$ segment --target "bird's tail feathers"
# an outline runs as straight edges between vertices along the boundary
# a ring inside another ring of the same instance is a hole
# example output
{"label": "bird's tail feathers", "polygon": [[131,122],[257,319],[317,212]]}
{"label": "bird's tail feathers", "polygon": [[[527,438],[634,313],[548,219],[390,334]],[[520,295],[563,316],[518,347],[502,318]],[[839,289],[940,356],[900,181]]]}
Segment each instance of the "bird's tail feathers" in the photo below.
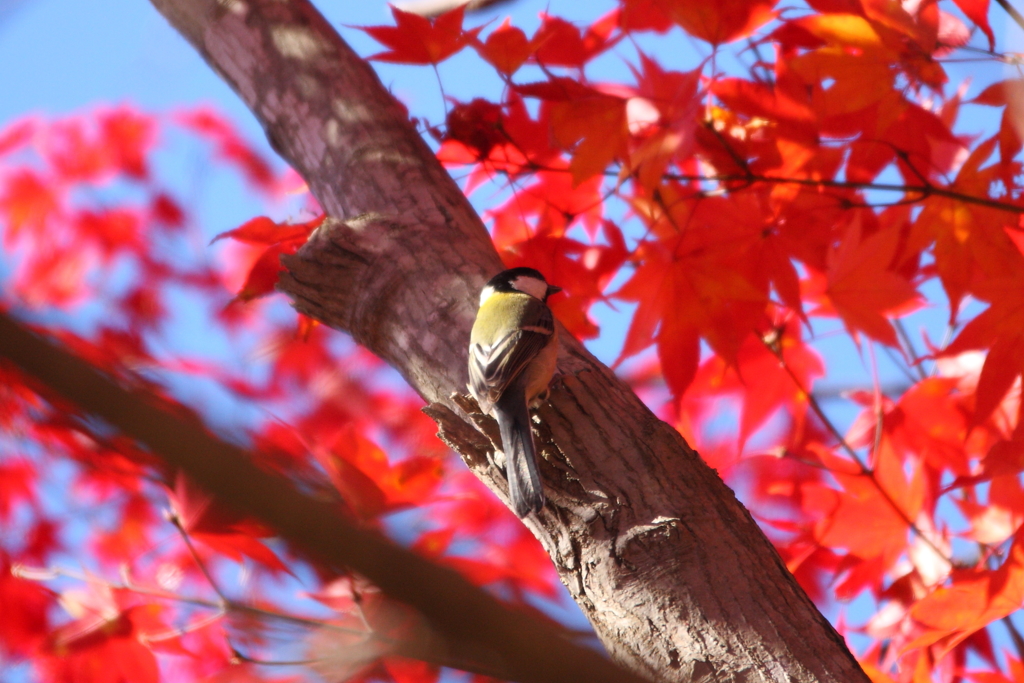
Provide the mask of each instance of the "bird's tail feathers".
{"label": "bird's tail feathers", "polygon": [[529,411],[526,402],[524,393],[520,391],[506,391],[496,404],[498,420],[506,463],[506,470],[513,510],[521,519],[532,511],[538,511],[544,506],[545,500],[538,468],[536,452],[531,428]]}

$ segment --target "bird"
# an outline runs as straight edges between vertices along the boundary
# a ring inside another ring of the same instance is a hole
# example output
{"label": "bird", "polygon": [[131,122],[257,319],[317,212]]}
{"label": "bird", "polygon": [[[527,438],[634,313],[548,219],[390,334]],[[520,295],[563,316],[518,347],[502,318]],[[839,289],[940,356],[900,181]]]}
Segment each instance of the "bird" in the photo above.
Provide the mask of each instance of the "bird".
{"label": "bird", "polygon": [[513,511],[520,518],[541,510],[545,502],[531,426],[529,407],[536,399],[545,397],[556,366],[558,343],[552,312],[547,303],[548,297],[561,291],[560,287],[550,285],[539,271],[525,266],[502,271],[489,280],[481,291],[479,309],[470,335],[469,356],[469,389],[483,413],[492,415],[498,423],[505,458],[506,472]]}

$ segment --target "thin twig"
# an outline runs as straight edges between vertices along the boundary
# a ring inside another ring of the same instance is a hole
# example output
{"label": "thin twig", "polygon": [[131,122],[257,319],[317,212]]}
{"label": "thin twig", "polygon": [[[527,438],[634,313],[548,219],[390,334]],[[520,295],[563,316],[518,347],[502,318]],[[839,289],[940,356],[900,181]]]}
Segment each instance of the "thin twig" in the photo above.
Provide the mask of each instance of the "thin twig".
{"label": "thin twig", "polygon": [[432,64],[433,69],[437,83],[438,84],[442,100],[442,104],[446,120],[449,114],[447,97],[438,71],[437,64]]}
{"label": "thin twig", "polygon": [[773,343],[761,336],[762,341],[778,360],[781,366],[793,381],[800,393],[805,396],[812,410],[838,442],[840,446],[859,467],[861,476],[866,476],[882,497],[912,532],[934,551],[941,558],[950,563],[949,558],[923,533],[874,476],[874,471],[870,469],[842,435],[832,421],[827,416],[816,399],[803,385],[784,358],[778,341]]}
{"label": "thin twig", "polygon": [[884,415],[877,363],[873,342],[869,342],[868,347],[872,370],[873,403],[874,415],[876,422],[871,454],[872,462],[877,463],[884,429]]}
{"label": "thin twig", "polygon": [[[949,343],[958,326],[956,323],[949,323],[944,332],[942,340],[940,342],[938,352],[933,355],[937,356],[945,350]],[[932,367],[929,376],[934,376],[938,369],[938,362],[932,364]]]}
{"label": "thin twig", "polygon": [[935,186],[930,182],[926,176],[921,173],[910,159],[910,154],[905,150],[899,148],[891,143],[887,143],[889,147],[893,150],[894,155],[898,157],[913,173],[918,179],[923,187],[931,189]]}
{"label": "thin twig", "polygon": [[945,48],[954,49],[962,51],[983,54],[995,59],[1012,63],[1020,61],[1019,53],[1005,53],[969,45],[962,45],[958,46],[938,41],[937,46],[941,48]]}
{"label": "thin twig", "polygon": [[317,659],[291,660],[263,660],[252,657],[241,652],[231,644],[230,648],[232,656],[236,661],[263,666],[311,666],[316,664],[323,660]]}
{"label": "thin twig", "polygon": [[899,318],[892,321],[904,352],[911,361],[911,367],[916,369],[919,379],[923,380],[927,378],[927,374],[924,369],[903,323]]}
{"label": "thin twig", "polygon": [[995,0],[1019,26],[1024,30],[1024,18],[1013,6],[1009,4],[1008,0]]}
{"label": "thin twig", "polygon": [[781,366],[790,377],[802,395],[806,398],[811,409],[822,422],[848,456],[857,464],[861,474],[866,475],[873,474],[867,465],[850,445],[834,424],[827,416],[815,396],[807,390],[786,361],[778,344],[769,342],[762,337],[762,341],[778,360]]}
{"label": "thin twig", "polygon": [[[719,174],[688,174],[668,173],[662,174],[662,179],[691,182],[745,183],[740,187],[722,187],[723,191],[730,194],[747,189],[757,183],[776,184],[780,185],[789,184],[810,187],[858,190],[871,190],[897,192],[916,195],[893,203],[879,204],[885,206],[910,204],[922,202],[933,196],[1017,214],[1024,214],[1024,204],[1019,205],[967,194],[954,190],[949,186],[936,185],[927,180],[921,185],[903,185],[891,183],[844,181],[825,179],[778,177],[747,172]],[[537,171],[571,173],[570,169],[546,166],[528,159],[521,168]],[[621,166],[603,171],[604,176],[618,178],[621,174]],[[916,167],[907,160],[907,166],[920,178],[924,178]],[[495,169],[500,173],[512,177],[507,169]],[[864,203],[866,207],[880,206],[872,203]],[[854,205],[859,205],[849,200],[845,200]]]}
{"label": "thin twig", "polygon": [[18,565],[16,575],[27,580],[44,581],[60,576],[87,583],[101,585],[114,590],[121,590],[140,595],[214,610],[222,616],[231,613],[236,613],[276,620],[310,628],[325,629],[352,635],[365,635],[364,631],[345,627],[329,622],[311,618],[303,617],[245,604],[230,599],[214,601],[206,598],[192,597],[139,585],[125,578],[122,582],[111,581],[95,576],[81,574],[64,568],[33,568]]}
{"label": "thin twig", "polygon": [[927,187],[886,183],[879,183],[802,178],[778,177],[760,175],[730,174],[701,175],[673,174],[666,174],[662,177],[673,180],[682,180],[698,182],[708,181],[729,182],[760,182],[772,184],[792,184],[813,187],[824,187],[846,189],[860,189],[890,191],[920,194],[919,201],[924,201],[932,195],[1014,213],[1024,213],[1024,206],[1007,203],[960,193],[944,187],[931,185]]}
{"label": "thin twig", "polygon": [[[875,190],[918,194],[917,198],[908,200],[908,203],[919,202],[935,196],[971,204],[1018,214],[1024,213],[1024,204],[1018,205],[962,193],[945,186],[930,184],[921,186],[886,183],[843,181],[827,179],[799,178],[768,176],[760,174],[690,174],[664,173],[662,179],[692,182],[745,182],[744,189],[755,183],[780,184],[789,184],[810,187],[863,190]],[[522,166],[534,170],[568,173],[570,169],[550,167],[529,161]],[[605,170],[604,175],[611,177],[618,177],[620,173],[617,169]],[[734,188],[724,188],[728,192],[735,192]]]}
{"label": "thin twig", "polygon": [[215,622],[223,618],[224,613],[219,611],[215,611],[197,620],[179,628],[172,628],[164,632],[155,634],[140,634],[140,639],[148,643],[155,643],[174,638],[179,638],[184,635],[198,631]]}
{"label": "thin twig", "polygon": [[908,380],[913,385],[919,380],[906,366],[906,358],[899,358],[896,354],[893,349],[885,345],[883,345],[882,349],[885,354]]}
{"label": "thin twig", "polygon": [[168,514],[168,519],[180,534],[192,557],[211,587],[223,603],[227,603],[228,599],[220,589],[217,583],[213,578],[206,565],[199,555],[190,538],[177,512],[172,510]]}

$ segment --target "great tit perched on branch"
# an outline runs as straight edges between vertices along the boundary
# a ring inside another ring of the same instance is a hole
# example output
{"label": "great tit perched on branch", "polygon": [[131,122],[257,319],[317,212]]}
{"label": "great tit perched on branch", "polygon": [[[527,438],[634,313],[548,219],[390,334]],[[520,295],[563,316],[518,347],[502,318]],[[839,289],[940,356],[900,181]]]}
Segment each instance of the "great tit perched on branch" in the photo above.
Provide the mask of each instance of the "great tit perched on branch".
{"label": "great tit perched on branch", "polygon": [[529,404],[545,393],[555,370],[558,347],[552,312],[546,304],[547,298],[562,289],[547,283],[543,275],[535,269],[521,267],[503,271],[491,279],[481,291],[479,310],[471,333],[469,353],[469,389],[484,413],[491,414],[498,422],[506,464],[506,471],[513,510],[521,518],[542,508],[545,502],[531,427]]}

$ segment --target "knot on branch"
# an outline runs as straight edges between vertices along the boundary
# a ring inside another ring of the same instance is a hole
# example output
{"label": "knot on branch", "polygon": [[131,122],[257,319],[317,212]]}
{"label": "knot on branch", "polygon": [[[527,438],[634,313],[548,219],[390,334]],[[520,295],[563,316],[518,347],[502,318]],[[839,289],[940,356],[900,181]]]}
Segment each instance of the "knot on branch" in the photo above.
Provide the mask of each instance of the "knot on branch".
{"label": "knot on branch", "polygon": [[405,276],[395,255],[397,235],[409,232],[409,227],[394,218],[376,213],[367,213],[345,220],[328,216],[296,254],[283,254],[280,261],[286,270],[281,273],[277,288],[291,297],[296,310],[335,328],[349,332],[364,345],[374,348],[373,341],[366,337],[378,334],[382,317],[388,312],[390,297]]}
{"label": "knot on branch", "polygon": [[438,438],[455,451],[471,469],[487,468],[490,464],[489,454],[500,447],[500,437],[494,420],[480,413],[479,409],[471,398],[455,393],[449,398],[470,417],[471,424],[444,403],[432,403],[421,410],[438,424]]}

